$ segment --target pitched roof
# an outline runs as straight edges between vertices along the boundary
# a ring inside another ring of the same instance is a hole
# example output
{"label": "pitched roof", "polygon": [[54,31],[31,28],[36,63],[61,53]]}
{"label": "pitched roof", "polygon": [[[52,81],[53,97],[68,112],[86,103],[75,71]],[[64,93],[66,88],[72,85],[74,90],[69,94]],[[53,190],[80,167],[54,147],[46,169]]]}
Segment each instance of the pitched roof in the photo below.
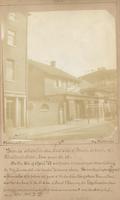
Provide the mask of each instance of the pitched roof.
{"label": "pitched roof", "polygon": [[79,83],[80,89],[86,89],[94,87],[92,86],[94,85],[90,82],[83,79],[80,80],[79,78]]}
{"label": "pitched roof", "polygon": [[98,70],[94,72],[89,73],[80,77],[79,76],[79,80],[83,79],[89,82],[93,83],[108,80],[108,81],[112,81],[113,79],[113,82],[116,78],[116,70],[114,69],[103,69],[105,68]]}
{"label": "pitched roof", "polygon": [[66,72],[62,70],[61,69],[54,66],[42,63],[37,62],[32,60],[29,60],[29,66],[36,67],[40,69],[40,70],[46,74],[48,74],[52,76],[54,76],[60,78],[67,79],[75,81],[77,81],[77,78]]}

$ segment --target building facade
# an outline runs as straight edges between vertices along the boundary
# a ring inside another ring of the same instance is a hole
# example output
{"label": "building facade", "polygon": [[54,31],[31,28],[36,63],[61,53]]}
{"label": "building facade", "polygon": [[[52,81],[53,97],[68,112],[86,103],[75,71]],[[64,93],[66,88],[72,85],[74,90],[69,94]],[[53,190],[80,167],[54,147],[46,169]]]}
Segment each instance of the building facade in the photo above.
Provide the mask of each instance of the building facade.
{"label": "building facade", "polygon": [[25,13],[19,12],[6,11],[6,13],[4,12],[2,16],[1,22],[2,32],[2,55],[3,61],[2,61],[4,77],[4,82],[3,80],[4,88],[4,105],[5,129],[6,131],[11,129],[12,128],[19,128],[24,127],[26,126],[27,118],[26,110],[27,98],[27,16]]}
{"label": "building facade", "polygon": [[[96,109],[94,109],[90,108],[92,115],[94,116],[95,110],[98,109],[99,116],[103,116],[104,121],[105,120],[112,119],[114,120],[116,118],[117,112],[117,102],[116,98],[117,90],[117,76],[116,69],[99,68],[93,72],[87,74],[79,78],[79,82],[84,81],[82,80],[89,82],[90,84],[90,86],[82,89],[82,87],[81,86],[81,90],[84,95],[88,95],[94,97],[92,98],[96,98],[97,97],[99,101],[93,101],[96,102],[88,107],[96,107]],[[97,102],[98,102],[97,104],[95,103]]]}
{"label": "building facade", "polygon": [[79,84],[76,78],[69,74],[63,71],[56,67],[54,62],[50,63],[50,65],[46,65],[41,63],[38,63],[33,61],[29,61],[28,85],[28,107],[29,125],[32,126],[39,126],[61,124],[65,123],[68,119],[68,105],[68,101],[66,97],[69,94],[76,94],[76,93],[79,89]]}
{"label": "building facade", "polygon": [[[54,61],[48,65],[29,60],[28,85],[28,106],[29,126],[43,126],[68,123],[75,120],[79,120],[84,119],[89,121],[91,119],[96,119],[97,121],[106,119],[108,110],[112,113],[113,105],[115,105],[115,101],[111,98],[106,99],[105,94],[101,91],[94,89],[94,85],[88,82],[77,78],[63,71],[56,67]],[[108,93],[107,97],[109,97]]]}

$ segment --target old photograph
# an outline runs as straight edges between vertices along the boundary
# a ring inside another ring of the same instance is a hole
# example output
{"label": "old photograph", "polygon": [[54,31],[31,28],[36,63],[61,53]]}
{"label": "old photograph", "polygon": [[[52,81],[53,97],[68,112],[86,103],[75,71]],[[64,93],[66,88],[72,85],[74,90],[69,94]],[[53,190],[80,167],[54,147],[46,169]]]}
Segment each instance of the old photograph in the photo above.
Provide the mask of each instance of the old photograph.
{"label": "old photograph", "polygon": [[117,88],[117,74],[116,51],[116,30],[115,13],[110,10],[57,10],[29,11],[25,10],[21,11],[7,7],[1,15],[1,23],[0,27],[1,31],[2,51],[3,82],[4,92],[4,138],[7,140],[30,140],[51,139],[59,137],[68,139],[88,139],[93,138],[97,139],[110,137],[117,134],[117,100],[116,96]]}

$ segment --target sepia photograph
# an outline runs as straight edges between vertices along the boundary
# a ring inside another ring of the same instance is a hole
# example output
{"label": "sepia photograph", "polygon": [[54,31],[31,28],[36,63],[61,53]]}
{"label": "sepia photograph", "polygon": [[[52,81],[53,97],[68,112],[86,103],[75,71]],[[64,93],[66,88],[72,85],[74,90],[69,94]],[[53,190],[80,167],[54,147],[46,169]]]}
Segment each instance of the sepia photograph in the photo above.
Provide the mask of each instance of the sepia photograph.
{"label": "sepia photograph", "polygon": [[120,200],[120,102],[120,0],[23,0],[0,0],[0,200],[63,200]]}
{"label": "sepia photograph", "polygon": [[57,10],[29,10],[25,9],[19,11],[11,7],[6,7],[1,14],[0,30],[1,28],[2,53],[3,81],[4,95],[3,101],[4,109],[4,136],[5,140],[35,140],[60,138],[69,139],[98,139],[114,137],[117,132],[117,72],[116,49],[116,26],[115,11],[105,9]]}

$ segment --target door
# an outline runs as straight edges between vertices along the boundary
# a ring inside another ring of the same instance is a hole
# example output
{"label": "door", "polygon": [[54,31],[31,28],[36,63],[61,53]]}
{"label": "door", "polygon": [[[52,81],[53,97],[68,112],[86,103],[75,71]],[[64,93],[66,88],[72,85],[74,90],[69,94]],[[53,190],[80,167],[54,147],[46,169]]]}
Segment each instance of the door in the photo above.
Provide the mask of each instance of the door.
{"label": "door", "polygon": [[11,127],[15,127],[15,99],[13,98],[9,98],[11,99],[6,99],[6,113],[5,111],[6,115],[6,126],[7,128]]}

